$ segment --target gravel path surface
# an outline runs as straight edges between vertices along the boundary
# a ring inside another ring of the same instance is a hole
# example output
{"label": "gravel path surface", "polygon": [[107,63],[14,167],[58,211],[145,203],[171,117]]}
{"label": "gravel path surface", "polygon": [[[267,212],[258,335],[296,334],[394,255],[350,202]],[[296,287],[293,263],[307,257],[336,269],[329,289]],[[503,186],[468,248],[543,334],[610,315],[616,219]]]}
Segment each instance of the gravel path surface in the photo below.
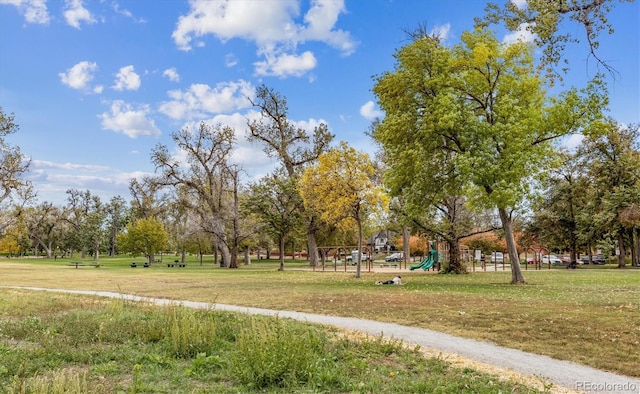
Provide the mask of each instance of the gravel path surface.
{"label": "gravel path surface", "polygon": [[112,292],[53,289],[7,286],[6,288],[47,291],[115,298],[144,302],[159,305],[169,305],[180,304],[191,308],[220,310],[283,317],[313,323],[324,324],[374,335],[381,335],[411,344],[416,344],[431,350],[430,353],[439,352],[449,355],[458,355],[482,364],[496,367],[506,374],[514,373],[521,376],[535,377],[534,382],[554,383],[551,392],[568,393],[566,392],[640,394],[640,379],[619,375],[570,362],[502,347],[489,343],[454,336],[431,330],[363,319],[331,316],[290,311],[282,311],[222,304],[143,297]]}

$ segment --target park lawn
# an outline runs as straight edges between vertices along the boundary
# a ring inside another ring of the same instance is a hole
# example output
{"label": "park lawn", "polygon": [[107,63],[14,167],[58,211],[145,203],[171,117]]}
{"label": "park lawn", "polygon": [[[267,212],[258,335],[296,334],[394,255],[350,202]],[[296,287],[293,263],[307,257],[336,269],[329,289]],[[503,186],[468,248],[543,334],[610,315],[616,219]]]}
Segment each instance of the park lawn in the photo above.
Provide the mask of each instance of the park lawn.
{"label": "park lawn", "polygon": [[165,264],[155,264],[149,268],[129,268],[130,258],[115,259],[101,259],[101,267],[68,267],[64,261],[39,261],[35,263],[12,260],[0,261],[1,285],[7,285],[112,291],[145,296],[219,303],[365,318],[431,329],[465,337],[493,342],[500,345],[571,361],[629,376],[640,377],[640,356],[637,350],[640,345],[640,270],[634,268],[620,269],[610,267],[593,269],[585,268],[574,270],[556,269],[524,272],[527,285],[510,286],[510,271],[491,271],[462,275],[439,275],[421,271],[402,271],[404,286],[375,286],[375,281],[389,278],[393,273],[363,271],[362,278],[356,279],[353,272],[344,272],[343,267],[311,271],[304,262],[287,261],[283,272],[277,271],[277,261],[261,261],[235,269],[223,269],[189,260],[186,268],[167,268]]}
{"label": "park lawn", "polygon": [[380,337],[347,335],[335,329],[286,319],[209,310],[195,310],[175,305],[153,306],[122,300],[11,289],[0,290],[0,393],[51,393],[55,394],[104,393],[316,393],[329,392],[396,393],[415,392],[534,393],[554,388],[542,378],[538,380],[496,376],[452,363],[440,357],[424,357],[419,347],[407,347],[401,342]]}

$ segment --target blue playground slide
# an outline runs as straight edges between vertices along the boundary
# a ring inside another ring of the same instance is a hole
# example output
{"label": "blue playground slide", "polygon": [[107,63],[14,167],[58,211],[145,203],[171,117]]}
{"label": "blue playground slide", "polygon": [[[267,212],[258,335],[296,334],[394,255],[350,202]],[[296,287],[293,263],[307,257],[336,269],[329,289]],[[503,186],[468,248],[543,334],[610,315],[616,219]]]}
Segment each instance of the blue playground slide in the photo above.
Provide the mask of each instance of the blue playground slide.
{"label": "blue playground slide", "polygon": [[415,269],[421,268],[426,271],[427,270],[432,267],[435,262],[435,260],[431,254],[428,254],[419,264],[408,267],[411,271]]}

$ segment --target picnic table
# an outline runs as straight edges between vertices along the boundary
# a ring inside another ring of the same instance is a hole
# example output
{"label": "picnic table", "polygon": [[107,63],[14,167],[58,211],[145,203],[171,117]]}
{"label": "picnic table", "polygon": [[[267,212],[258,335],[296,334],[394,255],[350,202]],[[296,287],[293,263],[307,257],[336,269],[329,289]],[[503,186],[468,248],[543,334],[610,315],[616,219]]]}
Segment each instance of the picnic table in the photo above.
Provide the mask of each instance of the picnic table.
{"label": "picnic table", "polygon": [[71,262],[67,264],[70,266],[75,266],[76,270],[79,266],[85,266],[86,264],[82,262]]}

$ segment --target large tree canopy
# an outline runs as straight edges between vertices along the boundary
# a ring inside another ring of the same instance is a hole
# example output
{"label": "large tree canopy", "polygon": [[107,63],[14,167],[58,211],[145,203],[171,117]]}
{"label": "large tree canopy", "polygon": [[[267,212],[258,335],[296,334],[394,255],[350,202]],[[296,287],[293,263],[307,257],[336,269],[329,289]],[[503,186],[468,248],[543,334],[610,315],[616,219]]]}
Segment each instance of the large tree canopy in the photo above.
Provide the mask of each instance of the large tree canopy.
{"label": "large tree canopy", "polygon": [[[519,261],[513,233],[511,213],[529,192],[529,179],[549,167],[553,151],[552,140],[580,130],[585,123],[596,117],[606,101],[596,93],[600,85],[597,80],[581,94],[574,88],[556,97],[549,97],[534,68],[531,47],[521,42],[510,45],[501,43],[486,29],[463,34],[461,43],[451,48],[443,46],[437,39],[421,37],[396,52],[397,65],[394,71],[378,76],[374,91],[386,116],[373,133],[381,144],[390,163],[390,176],[397,184],[391,188],[397,194],[410,187],[415,179],[432,180],[423,187],[423,194],[429,188],[463,192],[477,205],[498,210],[504,230],[511,262]],[[524,278],[518,264],[512,264],[512,283],[524,283]]]}
{"label": "large tree canopy", "polygon": [[343,141],[339,147],[328,151],[320,156],[317,164],[307,167],[301,176],[298,186],[306,209],[318,213],[325,222],[334,223],[339,227],[351,227],[355,224],[358,229],[358,253],[356,277],[360,279],[363,236],[362,224],[370,215],[385,210],[388,203],[387,197],[373,181],[374,173],[374,167],[367,153],[358,152]]}

